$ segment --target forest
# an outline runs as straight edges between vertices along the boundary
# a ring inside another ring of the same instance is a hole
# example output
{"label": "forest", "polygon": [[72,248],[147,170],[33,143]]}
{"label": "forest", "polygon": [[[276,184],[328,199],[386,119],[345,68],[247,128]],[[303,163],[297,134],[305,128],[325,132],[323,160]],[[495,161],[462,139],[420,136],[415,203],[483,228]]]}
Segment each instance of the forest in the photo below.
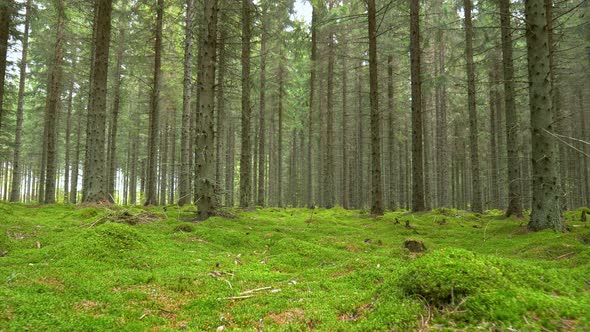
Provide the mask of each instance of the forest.
{"label": "forest", "polygon": [[590,70],[590,0],[0,0],[0,331],[184,330],[199,331],[250,330],[389,331],[472,330],[509,331],[590,331]]}

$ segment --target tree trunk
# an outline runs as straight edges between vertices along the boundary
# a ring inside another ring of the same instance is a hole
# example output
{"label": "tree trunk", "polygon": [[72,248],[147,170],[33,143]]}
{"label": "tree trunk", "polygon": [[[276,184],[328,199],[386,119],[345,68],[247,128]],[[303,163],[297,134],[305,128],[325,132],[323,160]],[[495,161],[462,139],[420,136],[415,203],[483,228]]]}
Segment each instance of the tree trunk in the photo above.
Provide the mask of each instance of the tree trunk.
{"label": "tree trunk", "polygon": [[421,79],[420,75],[421,69],[421,56],[420,39],[419,22],[420,4],[419,0],[411,0],[410,5],[410,39],[411,67],[412,131],[412,181],[413,185],[412,196],[412,211],[425,211],[423,173],[423,164],[422,127],[423,123],[422,119],[421,100]]}
{"label": "tree trunk", "polygon": [[187,0],[185,28],[184,53],[184,59],[183,66],[184,70],[183,89],[183,108],[181,126],[181,159],[179,183],[179,197],[178,204],[182,206],[191,202],[190,184],[190,159],[191,151],[190,147],[191,135],[191,101],[193,53],[193,21],[195,0]]}
{"label": "tree trunk", "polygon": [[479,157],[478,128],[476,105],[475,68],[473,57],[473,29],[471,13],[472,11],[472,5],[471,0],[464,0],[465,22],[466,44],[465,52],[467,68],[468,94],[469,130],[470,137],[469,141],[472,179],[472,193],[471,210],[482,214],[483,210],[481,192]]}
{"label": "tree trunk", "polygon": [[122,21],[119,30],[119,34],[118,47],[116,57],[115,79],[113,95],[114,95],[112,113],[108,157],[108,177],[107,175],[108,183],[108,199],[112,202],[114,202],[115,192],[116,168],[117,164],[116,159],[116,144],[118,128],[118,118],[120,109],[121,91],[122,78],[121,78],[123,55],[124,57],[125,43],[125,29]]}
{"label": "tree trunk", "polygon": [[512,41],[511,15],[510,6],[510,0],[499,0],[500,7],[502,50],[502,56],[504,83],[504,96],[506,131],[507,160],[506,166],[508,171],[508,207],[506,213],[507,217],[514,215],[518,217],[522,217],[522,197],[520,186],[520,177],[518,151],[519,142],[518,133],[518,114],[515,108],[514,69],[512,52],[513,48]]}
{"label": "tree trunk", "polygon": [[84,177],[85,177],[84,186],[85,184],[83,202],[103,202],[108,200],[108,191],[106,177],[107,175],[105,167],[105,136],[108,68],[108,62],[110,41],[112,0],[99,0],[97,3],[97,16],[94,29],[96,30],[95,53],[93,61],[93,68],[91,106],[88,113],[87,128],[87,136],[85,168]]}
{"label": "tree trunk", "polygon": [[[264,206],[265,202],[265,193],[264,189],[265,183],[266,155],[266,149],[265,145],[266,133],[265,131],[266,127],[266,99],[265,95],[266,85],[266,69],[267,49],[266,45],[268,36],[267,28],[267,20],[263,16],[262,20],[261,45],[260,55],[261,53],[260,72],[260,101],[259,99],[260,107],[259,127],[258,158],[258,182],[257,205]],[[263,13],[264,16],[268,15],[267,13]]]}
{"label": "tree trunk", "polygon": [[[28,46],[31,17],[31,10],[32,0],[27,0],[26,7],[26,11],[24,31],[22,39],[22,47],[21,60],[19,68],[20,72],[19,79],[19,86],[17,108],[17,114],[14,149],[13,162],[13,170],[10,201],[15,202],[19,201],[21,190],[21,174],[20,159],[22,140],[22,133],[24,110],[24,100],[27,62],[28,54]],[[2,104],[3,92],[0,95],[0,114],[1,112]],[[4,91],[4,84],[0,78],[0,90]],[[0,47],[0,60],[1,62],[2,52],[7,52]],[[0,33],[0,43],[3,37]],[[0,68],[0,75],[4,76]],[[0,17],[4,14],[0,13]],[[2,22],[0,25],[6,23]]]}
{"label": "tree trunk", "polygon": [[148,206],[157,204],[157,167],[159,120],[161,76],[162,31],[164,7],[164,0],[157,0],[156,9],[156,21],[155,44],[154,48],[155,52],[154,61],[153,86],[149,119],[148,145],[146,187],[146,200],[144,205]]}
{"label": "tree trunk", "polygon": [[496,138],[497,130],[496,112],[497,108],[495,103],[496,99],[495,97],[497,93],[496,88],[496,78],[494,74],[493,65],[497,59],[493,58],[490,65],[489,80],[489,94],[490,128],[490,159],[489,161],[491,166],[490,171],[491,174],[489,183],[490,187],[490,199],[489,204],[491,208],[498,208],[499,203],[498,178],[498,165],[497,142]]}
{"label": "tree trunk", "polygon": [[217,185],[215,181],[214,134],[215,71],[217,31],[217,0],[205,0],[204,7],[204,21],[203,39],[201,44],[202,60],[199,88],[199,117],[200,121],[197,134],[197,155],[195,161],[196,173],[196,177],[195,181],[198,181],[197,202],[199,220],[205,220],[214,214],[218,206],[217,191]]}
{"label": "tree trunk", "polygon": [[277,176],[277,190],[278,206],[281,207],[283,206],[283,190],[282,186],[283,178],[283,126],[284,128],[283,119],[283,99],[285,87],[284,86],[284,79],[285,71],[283,61],[283,54],[281,49],[279,57],[279,70],[278,77],[279,75],[278,108],[278,139]]}
{"label": "tree trunk", "polygon": [[348,93],[348,78],[347,71],[348,71],[346,58],[348,51],[346,46],[346,36],[344,33],[341,37],[343,40],[343,51],[344,55],[342,58],[342,124],[342,180],[341,184],[342,188],[342,207],[346,209],[350,209],[351,191],[351,174],[349,164],[349,148],[350,142],[349,140],[350,134],[348,125],[350,120],[349,118],[347,97]]}
{"label": "tree trunk", "polygon": [[369,45],[370,96],[371,114],[370,112],[371,134],[372,186],[372,197],[371,214],[376,215],[383,215],[384,209],[381,175],[381,139],[380,135],[381,131],[380,114],[378,103],[379,99],[378,90],[377,35],[376,13],[375,0],[368,0],[368,23]]}
{"label": "tree trunk", "polygon": [[251,0],[242,0],[242,38],[241,42],[242,50],[241,56],[242,72],[241,82],[242,86],[241,108],[242,110],[241,125],[242,129],[241,136],[240,177],[240,208],[249,208],[251,204],[251,139],[250,135],[251,119],[250,90],[250,81],[251,25]]}
{"label": "tree trunk", "polygon": [[62,75],[63,50],[64,40],[64,32],[65,10],[63,0],[58,0],[56,4],[58,13],[58,19],[56,27],[56,39],[51,69],[49,71],[49,75],[47,87],[46,113],[47,139],[46,145],[47,151],[46,158],[44,203],[48,204],[55,203],[56,182],[57,162],[57,130],[58,112],[60,101],[60,83]]}
{"label": "tree trunk", "polygon": [[8,0],[0,2],[0,134],[2,131],[2,124],[4,109],[3,103],[5,88],[5,81],[7,62],[7,56],[10,27],[11,15],[14,8],[14,0]]}
{"label": "tree trunk", "polygon": [[[325,193],[324,198],[325,208],[331,208],[334,206],[335,194],[335,173],[336,171],[334,161],[334,95],[334,37],[333,28],[329,28],[330,30],[328,34],[328,46],[327,87],[326,132],[326,147],[325,151],[326,155],[326,175],[325,173],[326,184],[324,188]],[[329,7],[332,8],[332,1],[329,1]]]}
{"label": "tree trunk", "polygon": [[[217,46],[219,59],[218,60],[217,96],[217,108],[216,151],[216,183],[223,192],[223,179],[224,175],[223,170],[223,158],[227,146],[223,142],[226,136],[224,132],[226,130],[227,117],[225,107],[225,88],[226,66],[227,60],[226,49],[227,30],[224,23],[228,21],[224,15],[221,16],[221,24],[217,24],[220,31],[220,40]],[[221,195],[218,199],[221,205]]]}
{"label": "tree trunk", "polygon": [[69,200],[72,204],[76,204],[78,199],[78,184],[79,172],[80,156],[82,137],[82,111],[78,109],[77,113],[76,136],[76,146],[74,155],[74,159],[72,163],[72,169]]}
{"label": "tree trunk", "polygon": [[558,151],[555,138],[551,136],[555,132],[551,98],[551,84],[548,79],[550,74],[550,59],[545,11],[543,0],[527,0],[525,4],[525,13],[527,25],[526,33],[529,86],[529,99],[531,115],[532,145],[532,162],[533,184],[532,210],[529,228],[536,231],[549,228],[558,231],[562,231],[564,226],[562,221],[559,198],[558,167]]}
{"label": "tree trunk", "polygon": [[311,45],[310,70],[310,75],[309,106],[309,114],[308,125],[309,125],[307,158],[306,199],[307,204],[310,208],[314,206],[313,175],[313,149],[314,135],[313,131],[314,123],[313,118],[314,114],[315,92],[316,61],[317,57],[317,23],[318,19],[317,8],[312,1]]}
{"label": "tree trunk", "polygon": [[[71,122],[73,103],[73,94],[74,84],[73,79],[68,92],[67,111],[66,125],[65,140],[65,146],[64,169],[64,203],[69,202],[69,190],[70,172],[70,150],[71,134],[71,130],[72,120]],[[75,66],[72,67],[75,69]]]}

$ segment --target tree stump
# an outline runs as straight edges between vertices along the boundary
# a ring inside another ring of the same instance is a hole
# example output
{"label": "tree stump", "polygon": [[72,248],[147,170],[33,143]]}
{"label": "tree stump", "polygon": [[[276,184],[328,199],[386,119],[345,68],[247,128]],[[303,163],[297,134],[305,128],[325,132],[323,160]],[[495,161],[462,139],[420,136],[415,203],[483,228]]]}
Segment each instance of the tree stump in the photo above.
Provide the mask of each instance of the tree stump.
{"label": "tree stump", "polygon": [[411,239],[406,239],[404,243],[404,248],[408,249],[410,252],[415,253],[420,253],[426,251],[426,248],[423,242],[419,240]]}

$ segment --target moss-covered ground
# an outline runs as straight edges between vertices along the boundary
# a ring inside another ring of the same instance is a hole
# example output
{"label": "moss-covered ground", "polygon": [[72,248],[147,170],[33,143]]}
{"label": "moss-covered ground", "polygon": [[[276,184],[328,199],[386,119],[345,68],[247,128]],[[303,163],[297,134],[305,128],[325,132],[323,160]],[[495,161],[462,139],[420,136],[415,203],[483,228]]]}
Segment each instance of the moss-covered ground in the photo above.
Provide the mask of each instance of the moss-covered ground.
{"label": "moss-covered ground", "polygon": [[[249,212],[232,211],[237,218],[212,218],[206,222],[192,223],[183,221],[192,217],[191,206],[181,211],[174,207],[148,209],[59,206],[0,205],[0,331],[107,331],[183,330],[202,331],[300,331],[461,330],[590,331],[590,226],[579,221],[579,210],[566,213],[570,232],[526,232],[526,220],[503,219],[497,210],[481,215],[452,210],[441,210],[426,214],[389,213],[375,220],[361,211],[290,209],[260,209]],[[424,241],[426,253],[411,253],[402,247],[409,238]]]}

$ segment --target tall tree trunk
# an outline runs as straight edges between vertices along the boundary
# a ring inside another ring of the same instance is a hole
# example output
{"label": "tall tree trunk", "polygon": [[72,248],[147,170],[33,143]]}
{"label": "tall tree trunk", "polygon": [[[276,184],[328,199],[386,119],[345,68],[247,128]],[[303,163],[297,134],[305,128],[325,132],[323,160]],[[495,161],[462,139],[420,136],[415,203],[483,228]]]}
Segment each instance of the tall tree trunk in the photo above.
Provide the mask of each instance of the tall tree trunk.
{"label": "tall tree trunk", "polygon": [[533,185],[532,210],[529,228],[536,231],[549,228],[558,231],[562,231],[564,226],[561,217],[561,212],[559,199],[558,166],[558,152],[555,138],[551,136],[554,132],[554,115],[552,111],[551,94],[551,84],[548,78],[550,74],[550,59],[545,11],[543,0],[526,0],[525,5],[525,14],[527,25],[526,33],[529,86],[529,98],[531,115],[532,141],[532,159]]}
{"label": "tall tree trunk", "polygon": [[245,208],[249,207],[251,203],[251,139],[250,135],[251,119],[250,90],[250,79],[251,27],[251,0],[242,0],[242,38],[241,42],[242,50],[241,56],[242,72],[241,82],[242,86],[241,108],[242,110],[241,125],[242,129],[241,136],[240,177],[240,207]]}
{"label": "tall tree trunk", "polygon": [[374,215],[383,215],[384,209],[381,175],[381,139],[380,135],[381,131],[380,114],[378,103],[379,99],[378,90],[377,32],[375,0],[368,0],[368,23],[369,45],[369,60],[370,82],[370,96],[371,114],[370,118],[371,128],[372,186],[372,198],[371,213]]}
{"label": "tall tree trunk", "polygon": [[191,171],[190,166],[191,151],[190,147],[191,135],[191,104],[193,52],[193,23],[195,0],[187,0],[185,28],[184,53],[184,59],[183,66],[184,70],[183,89],[183,108],[181,126],[181,153],[179,185],[179,197],[178,204],[182,206],[191,202],[190,183],[189,179]]}
{"label": "tall tree trunk", "polygon": [[234,205],[235,164],[235,125],[233,120],[231,116],[228,119],[227,141],[226,158],[226,167],[225,181],[226,199],[225,199],[227,207],[233,207]]}
{"label": "tall tree trunk", "polygon": [[205,220],[214,214],[218,206],[217,191],[217,185],[215,181],[214,137],[214,113],[215,91],[215,69],[217,34],[217,0],[205,0],[204,7],[204,21],[203,39],[201,43],[202,61],[199,88],[199,113],[198,118],[202,121],[198,124],[197,141],[197,149],[198,153],[195,160],[196,172],[196,180],[198,183],[197,199],[198,215],[198,220]]}
{"label": "tall tree trunk", "polygon": [[72,118],[73,98],[73,94],[74,84],[73,79],[68,92],[67,111],[66,125],[65,140],[65,146],[64,169],[64,203],[69,202],[69,192],[70,170],[71,166],[70,161],[70,150]]}
{"label": "tall tree trunk", "polygon": [[346,34],[343,33],[341,37],[343,40],[343,44],[342,71],[342,138],[342,180],[341,184],[342,188],[342,207],[346,209],[350,208],[351,192],[351,174],[349,164],[349,148],[350,142],[349,137],[351,136],[349,130],[349,121],[348,104],[347,100],[348,96],[348,78],[347,71],[348,71],[346,58],[348,54],[348,50],[346,46]]}
{"label": "tall tree trunk", "polygon": [[496,103],[496,78],[494,74],[493,64],[498,60],[493,58],[490,65],[489,80],[489,97],[490,119],[490,159],[489,161],[491,166],[490,171],[491,174],[489,183],[490,185],[490,202],[489,204],[491,208],[498,208],[499,203],[498,178],[498,165],[497,142],[496,138],[497,132],[496,109],[497,111]]}
{"label": "tall tree trunk", "polygon": [[314,133],[313,129],[314,125],[313,116],[314,118],[315,88],[316,65],[317,55],[317,25],[318,17],[317,8],[312,1],[312,12],[311,35],[311,40],[310,75],[309,109],[309,115],[308,124],[309,128],[307,157],[306,200],[308,207],[313,207],[314,203],[313,178],[313,139]]}
{"label": "tall tree trunk", "polygon": [[[440,25],[440,18],[438,18],[437,44],[436,55],[436,61],[438,69],[438,75],[443,80],[437,80],[436,91],[437,112],[436,115],[436,137],[437,147],[436,151],[437,171],[437,206],[442,207],[447,207],[450,205],[449,192],[449,152],[447,134],[447,118],[446,95],[446,81],[443,79],[446,77],[445,54],[445,48],[443,38],[443,29]],[[442,11],[442,1],[439,1],[439,7]]]}
{"label": "tall tree trunk", "polygon": [[[325,193],[324,198],[325,208],[331,208],[334,206],[335,194],[335,174],[336,170],[334,162],[334,96],[334,37],[333,28],[330,28],[328,35],[328,39],[327,82],[326,136],[326,147],[325,151],[326,155],[326,175],[325,173],[326,184],[324,188]],[[332,9],[333,1],[329,1],[329,8]]]}
{"label": "tall tree trunk", "polygon": [[112,0],[99,0],[97,3],[96,23],[94,28],[96,32],[95,51],[93,62],[93,75],[91,83],[92,89],[91,106],[88,112],[86,153],[83,198],[83,202],[102,202],[108,200],[108,191],[106,177],[107,175],[105,167],[105,139],[108,63],[110,41],[111,23]]}
{"label": "tall tree trunk", "polygon": [[472,179],[472,193],[471,210],[479,213],[483,212],[480,177],[478,133],[478,126],[476,106],[475,69],[473,57],[473,29],[471,13],[472,11],[472,5],[471,0],[464,0],[465,22],[466,44],[465,52],[467,68],[468,94],[469,129],[470,137],[469,141]]}
{"label": "tall tree trunk", "polygon": [[78,199],[78,184],[80,160],[80,156],[82,137],[82,111],[78,110],[76,115],[77,119],[76,130],[76,145],[74,155],[74,159],[72,163],[72,169],[69,200],[72,204],[76,204]]}
{"label": "tall tree trunk", "polygon": [[175,106],[171,111],[172,111],[171,117],[169,125],[169,133],[168,137],[169,143],[169,156],[168,185],[168,204],[174,204],[176,187],[175,183],[176,175],[176,163],[177,159],[176,144],[177,139],[176,138],[177,130],[176,132],[177,124],[177,111]]}
{"label": "tall tree trunk", "polygon": [[120,110],[122,75],[122,63],[124,55],[125,45],[125,30],[124,23],[122,20],[119,29],[119,34],[118,47],[116,57],[115,79],[113,93],[114,97],[113,100],[110,136],[109,142],[107,180],[108,178],[108,199],[112,202],[114,202],[115,192],[116,168],[117,168],[116,155],[116,145],[118,129],[118,118]]}
{"label": "tall tree trunk", "polygon": [[412,181],[413,185],[412,192],[412,211],[425,211],[423,173],[423,164],[422,127],[423,126],[421,104],[421,79],[420,75],[421,69],[421,56],[419,22],[420,4],[419,0],[411,0],[410,5],[410,39],[411,65],[412,127]]}
{"label": "tall tree trunk", "polygon": [[[226,136],[224,132],[226,129],[227,117],[225,107],[225,88],[226,66],[227,60],[226,41],[228,33],[224,23],[228,21],[222,13],[220,20],[221,24],[218,24],[220,39],[217,45],[219,60],[218,58],[217,83],[217,101],[216,146],[216,182],[222,192],[224,189],[224,183],[223,179],[224,175],[223,168],[223,157],[227,148],[227,147],[223,142]],[[221,205],[221,195],[218,199]]]}
{"label": "tall tree trunk", "polygon": [[278,108],[278,139],[277,176],[277,190],[278,206],[281,207],[283,206],[283,190],[282,186],[283,178],[283,129],[284,125],[283,120],[283,103],[285,87],[284,86],[284,80],[285,70],[283,62],[283,51],[281,47],[279,58],[279,70],[278,77],[279,75]]}
{"label": "tall tree trunk", "polygon": [[507,217],[514,215],[518,217],[522,217],[522,197],[520,186],[520,178],[518,150],[519,143],[518,132],[519,123],[518,116],[515,106],[514,71],[511,19],[510,0],[499,0],[500,8],[501,28],[503,73],[504,79],[504,105],[506,128],[506,133],[507,161],[506,165],[508,172],[508,207],[506,213]]}
{"label": "tall tree trunk", "polygon": [[148,145],[146,187],[146,200],[144,205],[148,206],[157,204],[157,166],[159,119],[161,75],[162,31],[164,7],[164,0],[157,0],[156,9],[156,21],[155,44],[154,48],[155,54],[154,59],[153,88],[150,108],[149,120]]}
{"label": "tall tree trunk", "polygon": [[260,69],[260,97],[259,101],[260,105],[259,128],[258,157],[259,155],[258,166],[258,182],[257,205],[264,206],[265,202],[265,193],[264,189],[265,183],[266,155],[266,149],[265,145],[266,135],[265,128],[266,130],[266,98],[265,94],[266,86],[266,69],[267,49],[266,45],[268,36],[267,27],[268,29],[268,22],[265,17],[268,13],[263,13],[261,31],[261,48],[260,52],[261,56]]}
{"label": "tall tree trunk", "polygon": [[393,74],[394,70],[393,55],[388,55],[388,80],[387,78],[388,85],[387,93],[388,109],[388,132],[386,136],[388,139],[388,165],[389,169],[388,184],[389,198],[388,205],[391,210],[395,209],[396,205],[399,205],[399,191],[395,189],[399,183],[399,179],[395,176],[400,174],[396,170],[395,163],[396,153],[395,133],[396,135],[395,124],[395,103]]}
{"label": "tall tree trunk", "polygon": [[5,79],[7,63],[7,57],[9,34],[11,17],[14,6],[14,0],[6,0],[1,2],[0,3],[0,134],[2,131],[2,125],[4,109],[3,106],[5,87]]}
{"label": "tall tree trunk", "polygon": [[162,116],[162,121],[163,119],[160,141],[159,168],[160,169],[159,202],[160,205],[166,205],[166,200],[168,173],[168,139],[170,131],[169,117],[169,113],[170,109],[166,108],[165,112]]}
{"label": "tall tree trunk", "polygon": [[[32,0],[27,0],[26,7],[26,11],[24,27],[24,31],[22,39],[22,48],[21,59],[19,68],[20,72],[19,79],[19,86],[17,108],[17,114],[13,160],[13,170],[10,202],[18,202],[21,192],[20,188],[21,184],[21,174],[20,159],[22,140],[22,133],[24,110],[24,100],[27,62],[28,54],[28,46],[31,17],[31,10]],[[4,91],[4,86],[1,78],[0,81],[0,90]],[[2,50],[0,45],[0,60],[1,62],[2,53],[6,51]],[[2,102],[0,101],[0,113],[2,106]],[[4,76],[0,68],[0,75]],[[2,95],[0,93],[0,100],[3,99]],[[0,34],[0,42],[3,37]],[[2,22],[0,25],[6,23]],[[2,13],[0,13],[1,18]]]}
{"label": "tall tree trunk", "polygon": [[56,2],[58,14],[58,19],[56,27],[56,40],[54,48],[54,53],[48,80],[47,89],[46,112],[47,140],[46,145],[47,151],[47,155],[45,174],[45,186],[44,203],[48,204],[55,203],[56,182],[57,160],[57,130],[58,112],[60,101],[60,86],[62,74],[63,50],[64,40],[65,10],[63,0],[59,0]]}

